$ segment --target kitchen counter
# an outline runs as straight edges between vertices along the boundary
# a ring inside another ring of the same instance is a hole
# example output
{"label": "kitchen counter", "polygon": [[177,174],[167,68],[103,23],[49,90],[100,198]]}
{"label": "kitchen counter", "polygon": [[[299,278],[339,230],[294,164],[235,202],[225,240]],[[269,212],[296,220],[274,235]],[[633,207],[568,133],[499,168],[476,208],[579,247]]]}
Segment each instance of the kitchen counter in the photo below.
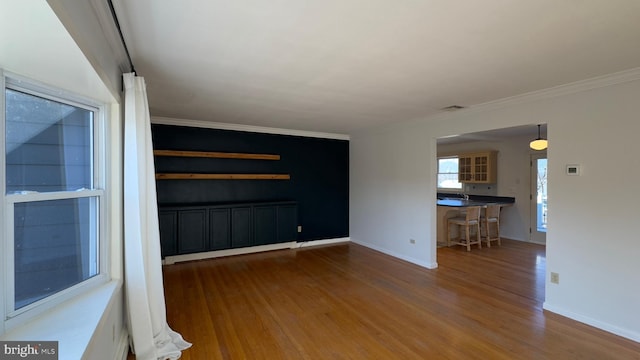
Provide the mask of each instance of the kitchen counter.
{"label": "kitchen counter", "polygon": [[[515,202],[515,198],[511,197],[469,195],[469,200],[463,199],[460,195],[454,194],[444,194],[438,193],[437,204],[437,242],[438,246],[446,246],[447,242],[447,220],[450,218],[460,216],[465,207],[476,206],[484,207],[495,204],[502,206],[512,206]],[[457,236],[457,231],[452,227],[452,233],[453,237]]]}
{"label": "kitchen counter", "polygon": [[461,194],[437,193],[437,205],[440,206],[461,207],[476,206],[485,206],[490,204],[511,205],[516,202],[514,197],[493,196],[477,195],[468,195],[468,200],[464,200]]}
{"label": "kitchen counter", "polygon": [[492,204],[496,204],[505,206],[506,205],[512,205],[515,201],[497,200],[492,201],[488,200],[475,200],[469,199],[471,200],[457,199],[448,199],[450,198],[445,199],[437,200],[437,206],[458,207],[481,206],[483,207]]}

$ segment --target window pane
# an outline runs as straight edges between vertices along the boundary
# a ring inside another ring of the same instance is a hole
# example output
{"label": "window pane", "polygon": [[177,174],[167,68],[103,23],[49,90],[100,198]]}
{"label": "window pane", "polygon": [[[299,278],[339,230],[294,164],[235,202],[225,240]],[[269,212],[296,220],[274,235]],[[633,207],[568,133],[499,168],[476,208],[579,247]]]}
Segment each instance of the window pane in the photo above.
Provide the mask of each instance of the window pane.
{"label": "window pane", "polygon": [[462,189],[462,185],[458,180],[458,175],[456,174],[438,174],[438,180],[437,187],[439,188]]}
{"label": "window pane", "polygon": [[458,158],[444,158],[442,159],[438,159],[438,173],[442,173],[457,174],[458,172]]}
{"label": "window pane", "polygon": [[458,180],[458,164],[459,160],[456,156],[455,158],[442,158],[438,159],[438,170],[437,187],[440,188],[458,189],[462,189],[462,184]]}
{"label": "window pane", "polygon": [[14,209],[15,293],[15,310],[79,283],[98,274],[97,227],[97,198],[79,198],[21,203],[16,203]]}
{"label": "window pane", "polygon": [[6,183],[7,193],[26,191],[48,192],[55,191],[71,191],[83,188],[92,189],[92,130],[93,112],[88,110],[57,102],[6,88]]}

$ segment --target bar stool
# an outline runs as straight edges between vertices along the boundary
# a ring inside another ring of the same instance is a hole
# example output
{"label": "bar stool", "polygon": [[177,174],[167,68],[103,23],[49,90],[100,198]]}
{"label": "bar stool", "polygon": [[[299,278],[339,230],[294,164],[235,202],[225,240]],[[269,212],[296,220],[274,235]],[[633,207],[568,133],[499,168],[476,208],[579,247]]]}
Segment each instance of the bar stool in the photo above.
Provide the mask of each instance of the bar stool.
{"label": "bar stool", "polygon": [[[466,208],[466,217],[457,217],[448,219],[447,224],[447,245],[455,244],[465,246],[467,247],[467,251],[470,251],[471,244],[478,244],[478,248],[482,248],[480,233],[480,218],[481,206],[471,206]],[[451,225],[455,225],[458,229],[459,235],[457,241],[452,242],[451,235]],[[475,228],[476,236],[474,241],[472,241],[470,232],[471,228]],[[464,240],[461,235],[460,227],[464,227],[465,237]]]}
{"label": "bar stool", "polygon": [[[488,205],[485,211],[485,215],[481,217],[481,222],[484,226],[486,235],[483,240],[487,242],[487,247],[491,247],[491,241],[497,241],[498,245],[501,246],[500,229],[500,223],[499,219],[500,215],[500,205]],[[495,237],[491,237],[491,224],[495,224]]]}

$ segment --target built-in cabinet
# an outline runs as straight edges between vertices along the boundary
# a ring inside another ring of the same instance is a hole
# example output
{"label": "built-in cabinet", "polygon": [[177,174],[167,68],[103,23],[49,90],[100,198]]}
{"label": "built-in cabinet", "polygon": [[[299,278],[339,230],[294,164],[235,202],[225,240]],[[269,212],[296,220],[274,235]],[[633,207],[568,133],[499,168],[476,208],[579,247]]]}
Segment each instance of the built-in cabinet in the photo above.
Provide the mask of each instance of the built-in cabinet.
{"label": "built-in cabinet", "polygon": [[201,252],[288,242],[297,240],[297,203],[292,201],[283,202],[252,203],[217,205],[159,206],[160,234],[162,257]]}
{"label": "built-in cabinet", "polygon": [[485,152],[469,153],[459,154],[458,165],[458,180],[462,183],[495,183],[497,175],[497,151],[487,151]]}

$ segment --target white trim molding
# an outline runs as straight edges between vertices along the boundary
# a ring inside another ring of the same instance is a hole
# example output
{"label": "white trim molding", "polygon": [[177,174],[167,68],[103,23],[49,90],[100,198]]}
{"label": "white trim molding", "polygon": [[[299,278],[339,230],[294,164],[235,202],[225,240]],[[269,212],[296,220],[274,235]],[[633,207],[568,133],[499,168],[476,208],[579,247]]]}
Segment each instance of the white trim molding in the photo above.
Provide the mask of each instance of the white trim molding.
{"label": "white trim molding", "polygon": [[350,238],[346,237],[342,238],[337,238],[329,239],[315,240],[299,242],[296,242],[292,248],[299,248],[326,245],[341,243],[350,242]]}
{"label": "white trim molding", "polygon": [[329,133],[279,128],[276,128],[248,125],[225,123],[197,120],[196,120],[151,116],[151,123],[154,124],[180,126],[214,129],[250,132],[283,135],[318,138],[341,140],[350,140],[350,136],[345,134]]}
{"label": "white trim molding", "polygon": [[636,332],[613,325],[582,315],[560,307],[555,306],[544,301],[543,305],[543,309],[574,320],[600,329],[625,338],[632,340],[636,342],[640,342],[640,334]]}
{"label": "white trim molding", "polygon": [[239,248],[195,253],[170,256],[166,256],[163,262],[163,265],[171,265],[180,262],[209,259],[230,256],[247,254],[292,248],[292,247],[295,242],[286,242],[282,243]]}
{"label": "white trim molding", "polygon": [[337,238],[333,239],[328,239],[300,242],[286,242],[282,243],[256,246],[240,248],[212,251],[170,256],[165,257],[162,265],[171,265],[180,262],[208,259],[230,256],[256,253],[276,250],[291,249],[295,249],[305,247],[316,246],[339,243],[351,241],[348,238]]}
{"label": "white trim molding", "polygon": [[120,338],[116,344],[117,345],[115,353],[114,351],[115,359],[125,360],[129,357],[128,356],[130,350],[129,341],[129,336],[128,331],[122,331],[120,337]]}
{"label": "white trim molding", "polygon": [[633,81],[640,80],[640,68],[636,68],[627,70],[565,84],[553,87],[513,96],[484,103],[469,108],[484,110],[498,108],[521,103],[529,102],[571,94],[589,90],[618,84]]}
{"label": "white trim molding", "polygon": [[398,253],[390,250],[373,245],[369,243],[362,242],[351,240],[354,243],[374,250],[388,255],[411,263],[421,266],[428,269],[436,269],[438,266],[437,262],[429,263],[410,257]]}
{"label": "white trim molding", "polygon": [[[0,338],[5,341],[20,341],[48,339],[57,340],[59,344],[59,350],[65,351],[60,359],[86,359],[85,354],[98,342],[103,341],[107,342],[107,348],[115,348],[115,354],[120,354],[128,350],[128,332],[124,329],[117,329],[109,322],[115,320],[106,317],[112,308],[122,302],[122,283],[118,280],[114,280],[50,311],[4,334]],[[96,339],[96,334],[101,333],[109,336]]]}
{"label": "white trim molding", "polygon": [[[425,120],[434,121],[444,119],[464,113],[467,114],[473,114],[507,107],[524,103],[528,103],[550,98],[554,98],[599,88],[616,85],[622,83],[640,80],[640,67],[592,78],[573,82],[517,95],[469,106],[463,109],[452,112],[445,112],[408,119],[408,121],[421,121]],[[396,123],[382,125],[381,127],[390,126],[395,126]]]}

